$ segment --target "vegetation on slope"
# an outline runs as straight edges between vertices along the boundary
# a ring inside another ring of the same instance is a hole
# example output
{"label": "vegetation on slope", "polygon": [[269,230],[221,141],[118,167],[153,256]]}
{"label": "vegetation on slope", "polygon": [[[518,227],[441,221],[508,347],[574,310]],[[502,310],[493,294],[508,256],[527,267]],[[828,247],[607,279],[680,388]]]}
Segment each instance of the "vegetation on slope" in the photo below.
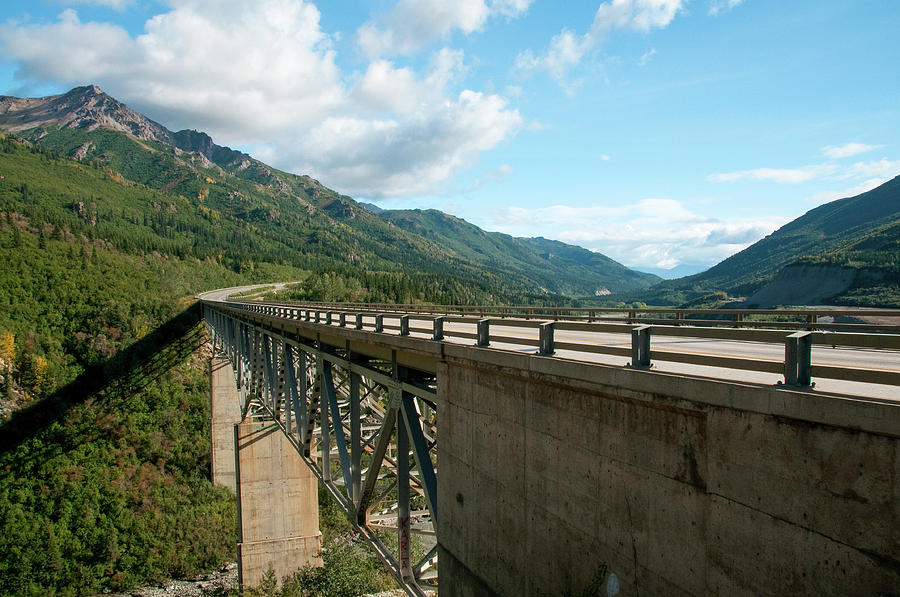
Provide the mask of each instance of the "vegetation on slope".
{"label": "vegetation on slope", "polygon": [[[233,557],[235,503],[230,493],[210,485],[206,368],[192,355],[202,339],[196,309],[187,311],[184,297],[198,290],[236,284],[246,280],[300,277],[303,270],[266,263],[240,274],[212,259],[189,254],[188,234],[155,235],[143,216],[151,217],[159,197],[143,187],[115,182],[101,170],[54,158],[22,143],[0,140],[0,332],[0,486],[0,595],[82,595],[127,588],[148,581],[205,571]],[[175,223],[191,222],[189,214]]]}

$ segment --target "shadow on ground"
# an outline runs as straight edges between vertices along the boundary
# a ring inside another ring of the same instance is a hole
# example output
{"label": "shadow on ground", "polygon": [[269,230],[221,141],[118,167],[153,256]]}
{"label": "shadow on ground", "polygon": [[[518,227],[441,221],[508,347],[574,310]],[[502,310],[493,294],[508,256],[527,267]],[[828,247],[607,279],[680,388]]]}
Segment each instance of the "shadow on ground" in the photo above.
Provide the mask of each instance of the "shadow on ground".
{"label": "shadow on ground", "polygon": [[205,336],[202,328],[198,324],[201,318],[200,304],[195,303],[144,337],[101,364],[90,367],[74,380],[51,395],[18,411],[7,421],[0,426],[0,454],[14,450],[19,444],[43,430],[53,422],[63,417],[70,409],[92,397],[103,399],[111,399],[132,394],[142,389],[173,366],[181,362],[201,346]]}

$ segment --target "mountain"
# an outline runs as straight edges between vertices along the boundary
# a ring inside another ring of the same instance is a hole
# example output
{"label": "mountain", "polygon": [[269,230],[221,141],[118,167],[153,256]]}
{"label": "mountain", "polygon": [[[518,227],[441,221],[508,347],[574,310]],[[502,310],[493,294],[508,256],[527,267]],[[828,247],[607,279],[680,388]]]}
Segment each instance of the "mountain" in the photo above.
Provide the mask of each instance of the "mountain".
{"label": "mountain", "polygon": [[769,306],[780,304],[833,304],[879,306],[900,306],[900,277],[898,273],[900,262],[900,175],[874,189],[856,196],[833,201],[815,208],[752,245],[702,273],[657,284],[642,300],[659,304],[680,304],[717,291],[736,297],[747,297],[746,304]]}
{"label": "mountain", "polygon": [[657,276],[636,272],[601,254],[557,241],[540,238],[517,238],[497,232],[487,232],[464,220],[436,210],[380,210],[375,212],[379,217],[401,229],[432,240],[467,260],[487,269],[501,269],[515,275],[535,280],[543,290],[550,289],[567,295],[601,295],[645,288],[660,280]]}
{"label": "mountain", "polygon": [[478,228],[435,211],[430,218],[436,225],[430,228],[373,213],[349,197],[341,195],[310,178],[282,172],[240,152],[216,145],[206,133],[189,130],[173,132],[127,107],[92,85],[57,96],[27,99],[0,97],[0,128],[10,131],[55,156],[68,157],[96,168],[128,184],[137,183],[167,194],[168,213],[197,214],[213,225],[213,234],[229,228],[236,237],[234,243],[222,242],[222,233],[209,240],[196,229],[190,252],[221,256],[236,271],[249,260],[282,263],[313,270],[333,269],[373,271],[419,273],[458,281],[457,289],[471,285],[472,291],[452,298],[465,301],[525,300],[527,296],[588,296],[608,290],[614,292],[647,287],[658,279],[631,271],[600,255],[557,242],[549,251],[547,241],[489,238]]}

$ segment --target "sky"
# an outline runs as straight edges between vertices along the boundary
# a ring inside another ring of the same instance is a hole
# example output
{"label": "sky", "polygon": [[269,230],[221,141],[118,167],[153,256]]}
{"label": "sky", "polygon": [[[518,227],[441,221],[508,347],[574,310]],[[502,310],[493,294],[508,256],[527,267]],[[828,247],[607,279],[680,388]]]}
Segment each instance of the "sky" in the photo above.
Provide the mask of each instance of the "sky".
{"label": "sky", "polygon": [[218,144],[238,148],[279,169],[312,176],[333,189],[387,209],[438,208],[489,230],[520,236],[544,236],[596,250],[628,266],[669,276],[710,267],[820,204],[868,190],[900,174],[900,0],[340,0],[3,0],[0,10],[0,94],[28,97],[58,94],[91,83],[172,130],[190,128],[208,132]]}

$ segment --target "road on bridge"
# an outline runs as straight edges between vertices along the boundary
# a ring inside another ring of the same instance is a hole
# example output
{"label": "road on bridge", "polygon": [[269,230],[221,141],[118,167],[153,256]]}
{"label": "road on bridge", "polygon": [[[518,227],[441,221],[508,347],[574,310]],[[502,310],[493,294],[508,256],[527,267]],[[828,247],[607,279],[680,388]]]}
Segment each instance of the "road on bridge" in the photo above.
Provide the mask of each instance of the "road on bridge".
{"label": "road on bridge", "polygon": [[[785,354],[784,344],[775,343],[747,342],[702,338],[678,337],[653,337],[653,353],[672,352],[725,357],[736,357],[783,364]],[[881,370],[900,373],[900,351],[883,349],[867,349],[843,347],[828,347],[815,345],[812,351],[813,366],[824,365]],[[783,375],[778,374],[654,360],[652,370],[673,373],[774,385],[783,381]],[[828,379],[816,380],[815,391],[894,400],[900,400],[900,388],[895,386]],[[631,349],[631,338],[623,334],[596,332],[558,331],[554,341]],[[570,350],[556,350],[555,357],[597,363],[624,366],[630,362],[630,357],[590,353]],[[538,338],[537,330],[492,323],[491,334],[535,342]],[[491,342],[492,348],[528,353],[536,353],[536,347],[527,344],[503,343]],[[456,332],[473,334],[475,325],[449,322],[444,324],[445,334]],[[473,340],[446,335],[444,341],[466,344]],[[399,317],[384,317],[385,326],[399,326]],[[410,335],[414,337],[429,338],[431,333],[412,331]]]}

